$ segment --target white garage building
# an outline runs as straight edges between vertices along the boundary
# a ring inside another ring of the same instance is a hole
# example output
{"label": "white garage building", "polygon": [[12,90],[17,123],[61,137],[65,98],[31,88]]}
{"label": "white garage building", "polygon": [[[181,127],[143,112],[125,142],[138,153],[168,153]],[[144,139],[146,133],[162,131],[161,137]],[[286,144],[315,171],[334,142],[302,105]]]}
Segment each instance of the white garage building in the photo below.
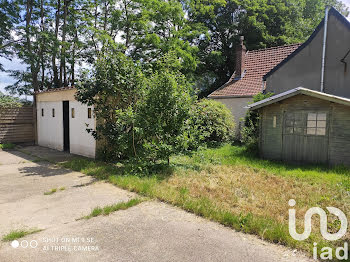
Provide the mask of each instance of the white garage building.
{"label": "white garage building", "polygon": [[37,141],[38,145],[62,151],[66,151],[71,153],[88,157],[95,158],[96,154],[96,141],[91,134],[87,132],[87,128],[95,129],[96,125],[96,120],[93,114],[93,108],[78,102],[75,98],[76,88],[61,88],[59,89],[52,89],[45,91],[36,93],[37,111]]}

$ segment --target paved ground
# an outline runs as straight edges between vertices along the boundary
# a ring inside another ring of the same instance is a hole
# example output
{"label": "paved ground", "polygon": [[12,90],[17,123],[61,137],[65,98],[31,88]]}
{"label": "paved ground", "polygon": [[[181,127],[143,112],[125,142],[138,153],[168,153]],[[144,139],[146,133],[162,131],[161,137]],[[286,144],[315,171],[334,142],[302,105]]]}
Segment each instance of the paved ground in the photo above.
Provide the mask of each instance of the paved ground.
{"label": "paved ground", "polygon": [[[7,242],[0,242],[0,261],[10,262],[27,261],[119,261],[226,261],[247,262],[253,261],[264,262],[283,261],[300,262],[312,260],[285,248],[266,243],[253,236],[242,234],[165,204],[154,201],[148,201],[124,211],[118,211],[107,217],[98,217],[88,220],[75,220],[88,214],[94,207],[123,202],[136,197],[133,193],[119,189],[109,184],[98,182],[80,173],[58,168],[51,163],[38,160],[38,156],[53,161],[63,161],[73,156],[39,147],[28,147],[23,149],[27,154],[16,151],[0,151],[0,237],[13,230],[37,228],[44,230],[19,240],[22,247],[14,248]],[[66,189],[51,195],[43,195],[44,192],[61,187]],[[25,247],[30,242],[35,248]]]}

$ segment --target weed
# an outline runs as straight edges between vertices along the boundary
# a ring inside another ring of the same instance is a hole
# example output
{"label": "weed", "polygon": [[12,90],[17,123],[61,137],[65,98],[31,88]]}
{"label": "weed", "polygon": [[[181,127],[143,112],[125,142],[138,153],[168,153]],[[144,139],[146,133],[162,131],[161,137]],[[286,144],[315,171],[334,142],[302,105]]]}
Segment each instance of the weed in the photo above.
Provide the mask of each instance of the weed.
{"label": "weed", "polygon": [[6,150],[10,149],[14,149],[15,147],[15,145],[11,143],[7,143],[3,144],[0,144],[0,149],[3,149],[5,150],[8,149]]}
{"label": "weed", "polygon": [[[98,179],[105,179],[115,185],[151,198],[156,198],[240,231],[256,235],[271,242],[283,244],[290,247],[312,252],[313,242],[322,243],[331,247],[335,243],[323,242],[320,232],[313,232],[308,240],[300,242],[291,238],[288,231],[288,200],[292,198],[297,201],[297,229],[302,230],[304,223],[304,215],[307,209],[314,206],[324,207],[329,206],[339,207],[345,213],[350,212],[349,187],[350,170],[345,167],[330,168],[323,166],[300,166],[259,159],[246,151],[245,147],[226,145],[215,149],[202,149],[189,155],[179,155],[171,157],[171,167],[163,168],[161,164],[156,165],[143,174],[138,170],[137,166],[129,167],[136,163],[128,162],[111,164],[85,159],[74,159],[63,164],[65,167],[91,175]],[[108,214],[114,208],[110,207],[96,209],[88,216]],[[331,227],[336,230],[339,222],[333,221]],[[318,220],[313,218],[313,224],[317,227]]]}
{"label": "weed", "polygon": [[51,191],[45,192],[44,191],[44,195],[51,195],[57,192],[57,189],[55,188],[53,189],[49,190]]}
{"label": "weed", "polygon": [[24,236],[36,233],[42,231],[41,229],[31,229],[29,230],[14,230],[7,234],[8,235],[3,236],[2,240],[5,241],[11,241],[24,237]]}
{"label": "weed", "polygon": [[110,214],[119,210],[125,210],[138,204],[146,200],[138,198],[137,198],[136,199],[132,199],[127,202],[118,203],[113,205],[109,205],[104,207],[103,208],[99,207],[94,208],[90,214],[81,218],[82,219],[89,219],[102,215],[106,216]]}

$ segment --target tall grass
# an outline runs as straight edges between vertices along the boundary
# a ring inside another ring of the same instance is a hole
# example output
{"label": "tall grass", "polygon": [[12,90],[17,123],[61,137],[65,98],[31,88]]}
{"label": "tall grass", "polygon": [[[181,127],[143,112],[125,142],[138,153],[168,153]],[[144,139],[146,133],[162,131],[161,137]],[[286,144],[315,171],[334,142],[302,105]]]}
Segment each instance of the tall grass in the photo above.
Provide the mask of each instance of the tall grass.
{"label": "tall grass", "polygon": [[[151,198],[155,198],[179,207],[242,232],[258,235],[262,239],[311,252],[313,247],[313,242],[318,242],[318,251],[325,245],[332,247],[341,242],[333,243],[324,241],[318,230],[314,230],[310,238],[305,241],[295,241],[288,233],[288,201],[291,197],[297,200],[297,224],[300,231],[303,227],[303,217],[307,209],[314,206],[335,206],[346,212],[350,212],[350,170],[344,167],[329,168],[325,166],[299,166],[259,159],[247,153],[243,147],[228,145],[219,148],[199,150],[191,155],[180,155],[172,157],[170,166],[159,164],[149,172],[139,172],[135,164],[127,163],[108,164],[101,162],[84,159],[74,159],[63,164],[65,168],[70,168],[109,182],[120,187]],[[338,221],[334,218],[329,220],[329,228],[332,232],[337,230]],[[314,218],[315,229],[319,220]],[[101,209],[95,213],[102,213]],[[348,235],[344,239],[350,239]]]}
{"label": "tall grass", "polygon": [[93,209],[89,215],[82,217],[82,219],[89,219],[102,215],[107,216],[114,212],[118,211],[119,210],[125,210],[141,203],[145,200],[140,198],[134,198],[136,199],[132,199],[126,202],[123,202],[112,205],[110,205],[100,208],[102,207],[97,207]]}
{"label": "tall grass", "polygon": [[14,230],[2,237],[2,240],[5,241],[11,241],[22,238],[25,236],[36,233],[42,231],[41,229],[31,229],[29,230]]}
{"label": "tall grass", "polygon": [[225,145],[225,146],[218,148],[202,150],[194,153],[192,157],[184,156],[177,156],[173,157],[173,162],[177,165],[181,166],[194,167],[198,168],[209,163],[211,164],[235,166],[244,166],[259,170],[264,170],[275,175],[307,180],[311,182],[328,183],[334,185],[341,183],[350,188],[347,183],[350,183],[350,168],[343,166],[336,166],[331,168],[326,165],[309,165],[287,164],[283,162],[266,160],[258,158],[257,156],[246,151],[245,147],[239,146]]}

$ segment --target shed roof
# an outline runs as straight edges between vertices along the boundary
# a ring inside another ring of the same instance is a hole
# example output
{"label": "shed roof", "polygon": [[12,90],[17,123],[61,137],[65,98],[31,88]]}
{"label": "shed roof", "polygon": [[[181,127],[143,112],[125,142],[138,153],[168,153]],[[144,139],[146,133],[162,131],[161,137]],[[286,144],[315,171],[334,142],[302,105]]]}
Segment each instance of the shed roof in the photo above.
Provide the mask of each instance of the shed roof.
{"label": "shed roof", "polygon": [[338,96],[332,95],[301,87],[299,87],[279,94],[255,103],[249,105],[244,108],[247,108],[253,110],[261,108],[267,106],[294,96],[301,94],[325,100],[336,103],[345,105],[350,106],[350,99]]}
{"label": "shed roof", "polygon": [[253,96],[257,94],[262,92],[263,76],[282,61],[289,55],[297,49],[301,44],[294,44],[292,45],[288,45],[256,50],[249,51],[246,53],[245,72],[242,78],[236,78],[235,74],[233,74],[229,81],[221,87],[208,96],[212,98],[229,97],[236,97]]}
{"label": "shed roof", "polygon": [[47,93],[56,92],[65,91],[75,89],[75,87],[74,86],[70,86],[70,87],[54,88],[49,89],[45,90],[37,91],[34,93],[37,94]]}

